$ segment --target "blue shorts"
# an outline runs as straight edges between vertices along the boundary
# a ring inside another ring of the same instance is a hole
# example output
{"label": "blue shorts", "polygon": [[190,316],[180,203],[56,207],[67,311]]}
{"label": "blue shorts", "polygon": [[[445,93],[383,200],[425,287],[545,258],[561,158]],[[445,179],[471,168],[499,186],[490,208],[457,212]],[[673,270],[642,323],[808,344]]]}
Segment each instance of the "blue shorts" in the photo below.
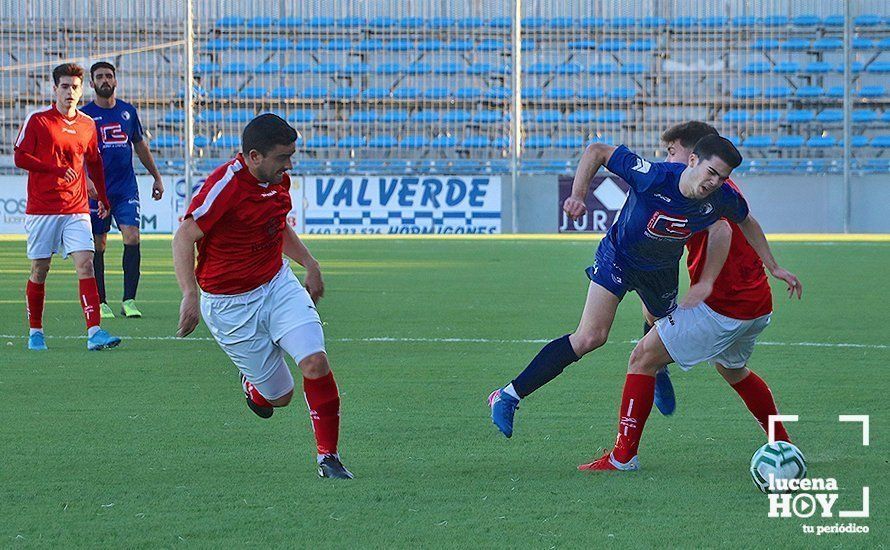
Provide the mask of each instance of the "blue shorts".
{"label": "blue shorts", "polygon": [[122,199],[109,198],[111,209],[110,215],[104,219],[98,217],[98,202],[90,199],[90,214],[93,234],[104,234],[110,232],[112,216],[117,226],[126,225],[140,227],[141,223],[140,205],[138,195],[130,198]]}
{"label": "blue shorts", "polygon": [[617,259],[607,250],[601,244],[598,248],[595,257],[594,264],[586,269],[586,273],[591,281],[603,287],[621,300],[627,292],[632,290],[637,292],[648,311],[656,318],[664,317],[673,311],[677,306],[679,263],[677,267],[647,271],[630,268]]}

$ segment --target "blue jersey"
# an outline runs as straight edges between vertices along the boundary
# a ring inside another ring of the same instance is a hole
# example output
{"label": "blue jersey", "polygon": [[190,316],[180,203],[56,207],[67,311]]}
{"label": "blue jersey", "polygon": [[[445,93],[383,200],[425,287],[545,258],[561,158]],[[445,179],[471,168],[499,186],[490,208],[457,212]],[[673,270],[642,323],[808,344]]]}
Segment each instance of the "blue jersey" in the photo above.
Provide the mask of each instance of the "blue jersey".
{"label": "blue jersey", "polygon": [[723,217],[738,223],[748,216],[749,209],[742,195],[726,183],[704,199],[691,199],[682,195],[679,188],[680,175],[687,165],[676,163],[649,163],[622,145],[614,151],[606,166],[611,172],[625,180],[631,188],[628,198],[618,217],[601,243],[602,252],[632,269],[647,271],[676,267],[683,253],[685,244],[692,234],[706,228]]}
{"label": "blue jersey", "polygon": [[91,101],[80,109],[95,121],[98,137],[98,142],[104,167],[107,193],[111,202],[115,202],[138,197],[138,190],[132,159],[133,145],[143,140],[143,131],[135,107],[124,101],[116,100],[115,107],[108,109],[100,107]]}

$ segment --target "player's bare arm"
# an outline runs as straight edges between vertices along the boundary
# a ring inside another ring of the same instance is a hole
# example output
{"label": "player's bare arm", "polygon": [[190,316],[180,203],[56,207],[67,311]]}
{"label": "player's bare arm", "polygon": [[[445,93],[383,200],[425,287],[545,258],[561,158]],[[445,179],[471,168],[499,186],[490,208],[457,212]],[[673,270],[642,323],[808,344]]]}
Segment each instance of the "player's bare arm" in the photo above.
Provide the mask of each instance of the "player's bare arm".
{"label": "player's bare arm", "polygon": [[145,139],[142,140],[132,146],[140,161],[146,169],[152,176],[154,180],[152,187],[152,198],[157,201],[162,198],[164,191],[164,187],[161,175],[157,167],[152,154]]}
{"label": "player's bare arm", "polygon": [[796,294],[799,300],[802,295],[802,285],[798,277],[789,271],[779,266],[771,251],[767,240],[761,226],[753,216],[749,215],[743,221],[738,224],[747,241],[760,257],[768,271],[775,277],[785,281],[788,286],[789,298]]}
{"label": "player's bare arm", "polygon": [[732,230],[728,222],[722,219],[707,228],[708,238],[705,261],[699,281],[691,286],[680,303],[680,307],[689,308],[696,307],[709,297],[713,289],[714,283],[719,275],[728,256],[732,239]]}
{"label": "player's bare arm", "polygon": [[580,160],[574,177],[571,196],[564,202],[563,209],[568,216],[575,220],[581,217],[586,211],[585,201],[592,178],[598,172],[601,167],[607,163],[616,147],[606,144],[594,143],[587,147]]}
{"label": "player's bare arm", "polygon": [[205,235],[192,218],[187,218],[182,223],[174,236],[172,245],[173,249],[174,267],[177,280],[183,295],[180,308],[180,315],[177,336],[184,337],[194,331],[199,321],[199,289],[195,273],[195,243]]}
{"label": "player's bare arm", "polygon": [[298,263],[306,269],[306,273],[304,285],[314,303],[317,303],[324,296],[324,284],[318,261],[313,257],[294,230],[290,226],[286,226],[283,238],[283,252],[285,255]]}

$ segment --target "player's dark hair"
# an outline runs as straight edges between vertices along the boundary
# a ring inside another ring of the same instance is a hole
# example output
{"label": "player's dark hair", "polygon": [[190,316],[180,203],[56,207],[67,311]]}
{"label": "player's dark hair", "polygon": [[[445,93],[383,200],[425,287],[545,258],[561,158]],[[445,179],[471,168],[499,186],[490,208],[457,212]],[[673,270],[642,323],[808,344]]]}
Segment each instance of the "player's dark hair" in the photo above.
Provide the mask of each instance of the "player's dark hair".
{"label": "player's dark hair", "polygon": [[84,69],[75,63],[66,63],[58,66],[53,69],[52,74],[54,85],[58,86],[61,78],[65,76],[72,77],[79,77],[83,81]]}
{"label": "player's dark hair", "polygon": [[264,113],[251,120],[243,130],[241,139],[242,151],[245,155],[253,149],[264,155],[268,154],[276,145],[288,145],[295,142],[298,137],[298,132],[279,116],[271,113]]}
{"label": "player's dark hair", "polygon": [[704,122],[696,121],[690,121],[684,123],[678,124],[671,127],[664,132],[661,137],[661,142],[666,143],[679,142],[685,149],[691,149],[703,138],[710,135],[719,135],[719,132],[712,126]]}
{"label": "player's dark hair", "polygon": [[116,69],[114,65],[108,62],[104,61],[100,61],[95,63],[90,67],[90,71],[91,79],[92,80],[96,71],[100,69],[110,69],[114,76],[116,76]]}
{"label": "player's dark hair", "polygon": [[716,156],[722,160],[733,169],[737,168],[741,163],[743,158],[735,146],[727,139],[718,135],[708,135],[698,141],[694,146],[693,153],[701,160],[706,160]]}

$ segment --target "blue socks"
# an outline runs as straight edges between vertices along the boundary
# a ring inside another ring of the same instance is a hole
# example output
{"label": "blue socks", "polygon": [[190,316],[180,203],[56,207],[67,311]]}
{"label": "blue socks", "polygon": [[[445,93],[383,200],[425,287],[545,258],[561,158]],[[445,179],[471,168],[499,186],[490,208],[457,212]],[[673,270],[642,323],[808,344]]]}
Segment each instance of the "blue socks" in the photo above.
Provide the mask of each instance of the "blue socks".
{"label": "blue socks", "polygon": [[524,398],[562,373],[565,367],[579,360],[579,358],[574,351],[569,340],[568,334],[545,345],[529,364],[512,382],[513,386],[520,398]]}

